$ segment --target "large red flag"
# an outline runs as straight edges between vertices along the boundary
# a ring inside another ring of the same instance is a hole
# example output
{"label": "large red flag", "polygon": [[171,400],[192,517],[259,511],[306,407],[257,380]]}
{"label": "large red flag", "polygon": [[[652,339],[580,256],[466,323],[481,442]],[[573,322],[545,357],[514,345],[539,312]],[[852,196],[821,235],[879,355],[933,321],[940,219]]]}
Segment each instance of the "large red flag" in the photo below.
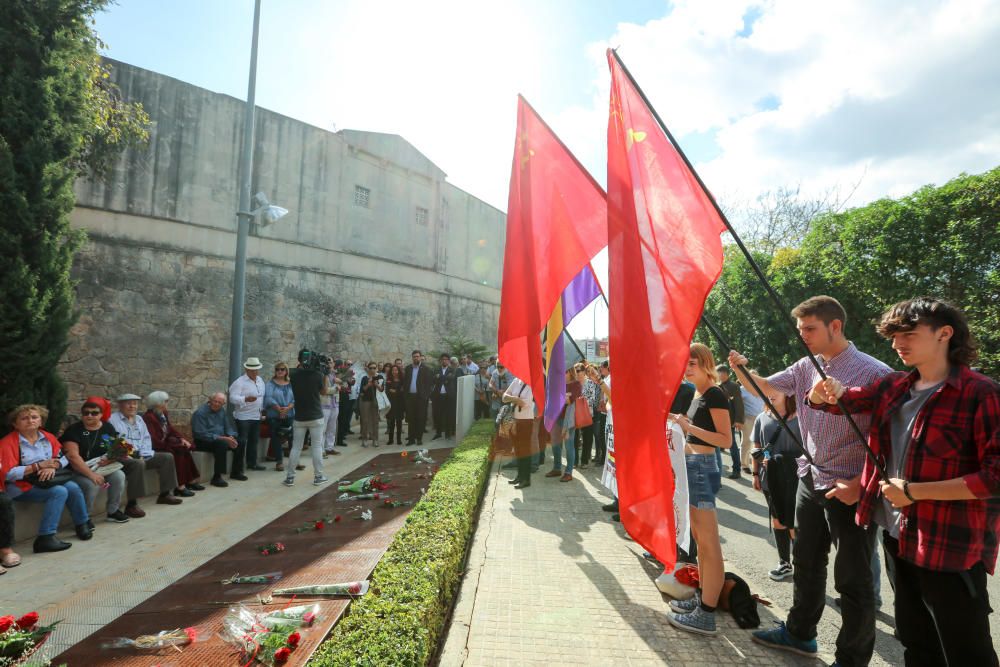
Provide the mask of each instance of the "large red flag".
{"label": "large red flag", "polygon": [[608,129],[608,184],[610,353],[613,364],[612,401],[614,419],[618,489],[621,518],[628,533],[669,569],[675,564],[676,539],[673,503],[674,480],[668,454],[664,422],[689,358],[689,346],[708,294],[721,272],[723,257],[720,235],[726,227],[707,194],[658,123],[610,49],[607,54],[612,77]]}
{"label": "large red flag", "polygon": [[607,212],[604,192],[525,100],[519,96],[517,130],[509,192],[506,240],[498,334],[498,357],[513,374],[531,385],[539,410],[543,410],[545,391],[540,337],[564,289],[598,252],[607,245]]}

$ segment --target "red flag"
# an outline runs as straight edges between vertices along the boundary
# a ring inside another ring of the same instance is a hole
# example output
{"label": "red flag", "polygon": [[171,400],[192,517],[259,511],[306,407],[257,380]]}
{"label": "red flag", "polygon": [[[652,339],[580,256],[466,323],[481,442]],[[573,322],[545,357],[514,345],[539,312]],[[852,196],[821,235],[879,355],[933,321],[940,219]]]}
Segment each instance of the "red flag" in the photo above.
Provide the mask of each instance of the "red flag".
{"label": "red flag", "polygon": [[498,356],[513,374],[530,384],[540,411],[544,409],[545,390],[540,337],[564,289],[592,258],[607,245],[607,212],[604,192],[600,187],[525,100],[519,96],[517,131],[510,183],[504,265],[498,333]]}
{"label": "red flag", "polygon": [[608,187],[610,342],[613,375],[612,392],[620,515],[630,535],[669,569],[676,563],[676,539],[673,503],[674,480],[668,454],[664,422],[689,358],[689,346],[708,294],[721,272],[723,257],[720,235],[726,227],[707,194],[658,123],[610,49],[607,53],[612,78],[608,130]]}

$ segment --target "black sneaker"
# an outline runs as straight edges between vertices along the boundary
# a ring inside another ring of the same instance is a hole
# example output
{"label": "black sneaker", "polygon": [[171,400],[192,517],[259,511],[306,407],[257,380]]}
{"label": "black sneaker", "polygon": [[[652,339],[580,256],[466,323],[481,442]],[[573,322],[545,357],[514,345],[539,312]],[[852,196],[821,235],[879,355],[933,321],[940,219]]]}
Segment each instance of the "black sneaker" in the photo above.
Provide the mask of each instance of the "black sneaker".
{"label": "black sneaker", "polygon": [[92,531],[96,529],[92,519],[88,519],[87,523],[87,527]]}
{"label": "black sneaker", "polygon": [[793,569],[790,563],[782,561],[777,567],[769,571],[770,578],[775,581],[781,581],[793,575]]}
{"label": "black sneaker", "polygon": [[120,509],[119,509],[112,513],[107,514],[106,521],[114,523],[125,523],[129,521],[129,517]]}
{"label": "black sneaker", "polygon": [[617,512],[619,508],[618,501],[616,500],[611,503],[602,506],[602,510],[606,512],[613,512],[611,513]]}
{"label": "black sneaker", "polygon": [[211,485],[217,487],[228,487],[228,483],[223,478],[219,477],[213,477],[210,482]]}
{"label": "black sneaker", "polygon": [[247,481],[248,479],[249,478],[245,475],[241,474],[230,474],[230,479],[234,480],[243,481]]}

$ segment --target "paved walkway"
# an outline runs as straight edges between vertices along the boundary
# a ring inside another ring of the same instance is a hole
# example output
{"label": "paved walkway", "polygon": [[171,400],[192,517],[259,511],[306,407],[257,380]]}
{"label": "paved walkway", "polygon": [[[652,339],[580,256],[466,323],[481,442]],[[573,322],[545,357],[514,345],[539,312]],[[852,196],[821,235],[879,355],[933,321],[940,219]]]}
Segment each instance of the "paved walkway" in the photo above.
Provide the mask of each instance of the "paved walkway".
{"label": "paved walkway", "polygon": [[[74,545],[64,552],[36,555],[31,553],[31,540],[15,544],[15,550],[22,555],[23,563],[0,577],[0,613],[18,615],[37,609],[44,622],[62,619],[45,647],[47,656],[54,656],[78,642],[260,528],[329,485],[313,486],[310,458],[305,456],[302,463],[308,468],[297,475],[297,483],[291,489],[280,484],[286,473],[274,471],[274,463],[266,463],[267,471],[251,472],[248,482],[231,481],[228,489],[209,487],[178,506],[155,505],[155,498],[147,498],[141,503],[148,516],[119,525],[101,521],[103,514],[97,514],[95,536],[90,542],[81,542],[74,536],[60,535]],[[325,473],[334,481],[377,455],[402,451],[402,447],[361,448],[355,436],[349,436],[349,448],[338,448],[342,455],[324,459]],[[440,440],[424,446],[429,449],[454,446],[452,440]]]}
{"label": "paved walkway", "polygon": [[[661,571],[642,557],[643,548],[626,537],[622,527],[600,508],[610,497],[600,484],[598,468],[574,472],[575,482],[565,484],[536,473],[531,488],[517,491],[505,481],[513,474],[495,465],[470,555],[470,560],[442,654],[441,666],[614,665],[816,665],[820,662],[766,649],[751,642],[750,632],[739,628],[727,612],[719,612],[720,630],[718,637],[702,637],[675,630],[667,621],[669,598],[660,594],[652,581]],[[763,628],[784,617],[791,602],[792,581],[773,582],[766,576],[777,560],[766,526],[766,507],[747,481],[725,480],[720,497],[721,534],[727,569],[744,577],[755,591],[774,601],[772,608],[759,607]],[[902,665],[902,648],[892,637],[891,615],[879,612],[876,651],[871,665]],[[833,643],[840,621],[831,580],[827,608],[820,626],[820,660],[832,663]],[[883,579],[883,596],[891,610],[891,592]]]}

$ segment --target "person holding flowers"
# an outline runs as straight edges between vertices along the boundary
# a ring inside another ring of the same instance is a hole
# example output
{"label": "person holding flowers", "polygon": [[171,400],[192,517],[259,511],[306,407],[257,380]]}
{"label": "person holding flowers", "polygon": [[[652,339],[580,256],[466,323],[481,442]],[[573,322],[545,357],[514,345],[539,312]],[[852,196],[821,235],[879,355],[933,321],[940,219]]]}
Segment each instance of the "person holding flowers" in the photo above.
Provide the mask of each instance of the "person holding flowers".
{"label": "person holding flowers", "polygon": [[[87,504],[88,514],[92,512],[99,488],[107,487],[107,521],[117,523],[129,522],[129,517],[120,509],[126,483],[126,476],[121,465],[113,465],[108,458],[108,449],[111,442],[118,437],[118,433],[106,422],[102,420],[103,408],[96,397],[89,397],[81,408],[81,420],[68,427],[60,437],[61,445],[74,473],[73,478],[83,492]],[[92,469],[87,463],[96,459],[98,468]],[[133,469],[141,474],[141,467]]]}
{"label": "person holding flowers", "polygon": [[0,475],[8,485],[5,489],[15,502],[29,502],[44,503],[45,507],[33,549],[35,553],[61,551],[70,548],[71,544],[57,539],[55,535],[63,509],[68,505],[76,528],[76,534],[82,540],[92,539],[92,530],[84,496],[78,484],[69,478],[68,459],[62,455],[60,443],[53,435],[40,428],[48,413],[46,408],[31,403],[17,406],[9,415],[9,424],[14,430],[0,440]]}

